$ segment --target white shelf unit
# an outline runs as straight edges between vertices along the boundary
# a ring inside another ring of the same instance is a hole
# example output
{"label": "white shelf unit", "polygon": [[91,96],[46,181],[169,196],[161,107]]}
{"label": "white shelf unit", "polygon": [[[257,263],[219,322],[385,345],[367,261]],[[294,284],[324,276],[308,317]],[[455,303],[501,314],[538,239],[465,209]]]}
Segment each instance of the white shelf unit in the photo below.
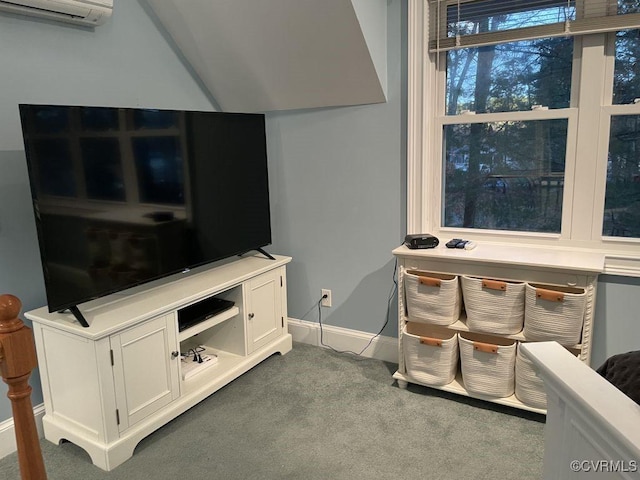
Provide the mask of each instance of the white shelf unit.
{"label": "white shelf unit", "polygon": [[[409,376],[398,371],[395,372],[393,377],[399,382],[405,382],[405,388],[408,383],[417,384],[464,396],[470,396],[465,387],[460,371],[452,382],[446,385],[440,386],[434,386],[423,383],[413,379]],[[475,395],[474,398],[476,398],[494,403],[542,414],[546,414],[546,410],[537,408],[523,403],[514,395],[507,397],[498,398],[494,397],[483,397]]]}
{"label": "white shelf unit", "polygon": [[[459,370],[453,382],[443,386],[430,385],[412,378],[406,370],[402,341],[404,328],[411,319],[407,313],[404,290],[403,271],[416,270],[444,274],[461,275],[510,281],[540,283],[550,285],[580,287],[585,289],[587,298],[581,343],[567,347],[585,364],[590,364],[593,318],[595,307],[595,298],[598,274],[603,271],[604,261],[602,255],[588,252],[554,251],[541,248],[481,244],[471,251],[454,249],[448,249],[443,245],[430,249],[415,250],[402,246],[392,250],[399,264],[398,293],[398,330],[399,352],[398,369],[393,375],[401,388],[406,388],[409,383],[422,385],[428,387],[537,413],[546,414],[546,410],[534,407],[521,402],[515,395],[501,398],[480,396],[467,392]],[[469,332],[464,311],[456,322],[443,328],[457,332]],[[490,334],[496,337],[528,342],[522,331],[513,335]]]}
{"label": "white shelf unit", "polygon": [[[474,331],[468,327],[466,318],[466,314],[462,312],[460,317],[457,321],[447,327],[450,329],[460,332],[470,332]],[[528,341],[522,331],[519,332],[514,334],[494,334],[493,336],[515,340],[522,342]],[[583,347],[582,343],[579,344],[569,345],[566,347],[572,350],[583,351]]]}
{"label": "white shelf unit", "polygon": [[[43,422],[45,439],[55,443],[67,440],[85,449],[96,466],[109,471],[130,458],[138,442],[151,433],[275,353],[285,354],[292,349],[292,337],[287,332],[286,266],[291,257],[277,256],[272,261],[260,254],[223,262],[143,287],[87,303],[80,307],[90,326],[81,327],[71,314],[51,313],[44,307],[24,314],[32,321],[41,377],[45,407]],[[234,306],[181,332],[178,331],[178,310],[215,296],[234,301]],[[217,355],[216,363],[183,380],[180,353],[201,345],[210,353]]]}

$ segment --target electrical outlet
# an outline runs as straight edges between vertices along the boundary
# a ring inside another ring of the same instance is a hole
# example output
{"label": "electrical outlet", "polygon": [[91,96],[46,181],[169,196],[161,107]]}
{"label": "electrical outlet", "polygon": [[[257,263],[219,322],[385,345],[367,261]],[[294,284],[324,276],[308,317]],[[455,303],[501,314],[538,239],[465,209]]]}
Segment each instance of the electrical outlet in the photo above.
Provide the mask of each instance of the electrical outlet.
{"label": "electrical outlet", "polygon": [[[324,307],[331,307],[332,305],[332,297],[331,290],[326,289],[322,289],[321,292],[322,297],[321,304]],[[326,298],[323,297],[326,295]]]}

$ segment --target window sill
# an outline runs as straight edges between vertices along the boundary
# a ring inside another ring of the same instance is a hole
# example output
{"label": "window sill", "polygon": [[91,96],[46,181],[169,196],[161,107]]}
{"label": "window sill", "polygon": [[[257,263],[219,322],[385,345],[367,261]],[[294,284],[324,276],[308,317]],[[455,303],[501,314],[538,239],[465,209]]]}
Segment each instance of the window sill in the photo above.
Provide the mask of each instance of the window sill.
{"label": "window sill", "polygon": [[[561,248],[555,248],[527,245],[519,245],[484,242],[477,242],[476,248],[470,250],[446,248],[443,243],[432,249],[409,249],[404,245],[393,250],[395,256],[434,258],[468,263],[519,266],[524,268],[551,269],[577,273],[595,275],[605,272],[605,255],[600,252]],[[636,271],[640,277],[640,260],[636,265]]]}
{"label": "window sill", "polygon": [[636,255],[614,254],[609,254],[588,249],[572,249],[565,247],[555,247],[551,248],[538,245],[521,245],[487,242],[477,242],[477,247],[472,250],[449,249],[442,244],[435,248],[429,249],[409,249],[404,245],[394,249],[392,253],[397,256],[406,256],[443,259],[459,262],[465,262],[483,264],[500,264],[512,266],[520,266],[524,268],[544,268],[568,271],[586,274],[603,274],[630,277],[640,277],[640,256]]}

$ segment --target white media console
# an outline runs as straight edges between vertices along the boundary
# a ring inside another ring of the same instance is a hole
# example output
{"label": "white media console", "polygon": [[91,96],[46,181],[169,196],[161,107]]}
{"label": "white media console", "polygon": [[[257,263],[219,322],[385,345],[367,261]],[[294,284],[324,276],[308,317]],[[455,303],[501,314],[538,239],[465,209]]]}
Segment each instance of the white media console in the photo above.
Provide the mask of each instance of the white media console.
{"label": "white media console", "polygon": [[[140,440],[275,353],[285,354],[292,349],[292,337],[287,332],[286,266],[291,257],[276,256],[274,261],[258,254],[220,263],[210,268],[192,272],[177,279],[173,277],[137,291],[114,295],[83,304],[81,309],[90,326],[82,327],[71,313],[51,313],[44,307],[24,314],[33,323],[45,408],[43,423],[45,438],[55,444],[65,439],[85,449],[96,466],[108,471],[129,459]],[[214,296],[233,301],[235,306],[179,332],[178,311]],[[181,354],[200,347],[215,361],[201,368],[199,372],[184,374],[193,367],[182,361]]]}

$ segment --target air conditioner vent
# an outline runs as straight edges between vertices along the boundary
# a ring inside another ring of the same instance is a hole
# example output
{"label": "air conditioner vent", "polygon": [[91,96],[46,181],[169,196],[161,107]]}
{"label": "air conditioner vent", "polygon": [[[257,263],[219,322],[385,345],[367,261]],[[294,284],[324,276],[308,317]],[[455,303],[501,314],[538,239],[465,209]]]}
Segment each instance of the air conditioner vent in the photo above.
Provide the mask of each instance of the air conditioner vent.
{"label": "air conditioner vent", "polygon": [[32,16],[82,25],[88,25],[95,26],[103,24],[111,16],[113,7],[113,0],[0,0],[0,11],[23,15]]}

